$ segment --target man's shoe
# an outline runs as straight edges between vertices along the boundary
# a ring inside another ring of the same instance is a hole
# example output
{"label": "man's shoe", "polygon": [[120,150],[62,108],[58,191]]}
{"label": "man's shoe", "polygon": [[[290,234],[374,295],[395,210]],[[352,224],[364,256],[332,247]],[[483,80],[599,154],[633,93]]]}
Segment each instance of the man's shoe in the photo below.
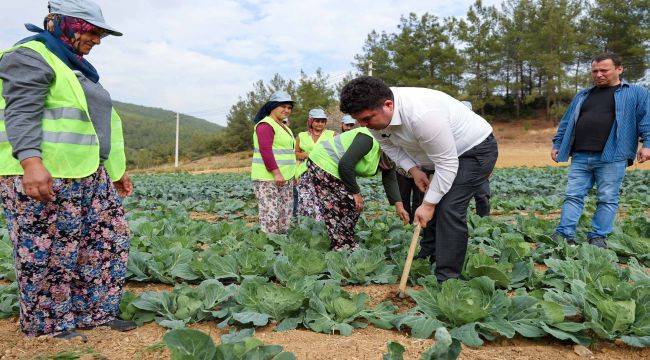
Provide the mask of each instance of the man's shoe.
{"label": "man's shoe", "polygon": [[568,238],[561,234],[557,232],[555,232],[551,237],[552,240],[557,244],[558,244],[562,241],[559,241],[562,239],[566,241],[568,245],[576,245],[575,239],[571,238]]}
{"label": "man's shoe", "polygon": [[596,237],[589,239],[589,241],[590,244],[600,248],[607,249],[607,247],[606,238],[602,237]]}
{"label": "man's shoe", "polygon": [[117,331],[124,332],[132,330],[137,328],[136,323],[132,321],[128,321],[117,319],[115,319],[99,325],[80,327],[78,329],[86,330],[90,330],[99,327],[108,327],[112,329]]}
{"label": "man's shoe", "polygon": [[85,335],[78,333],[74,331],[64,331],[54,336],[53,337],[53,338],[67,340],[71,340],[76,338],[80,338],[84,343],[88,341],[88,339]]}

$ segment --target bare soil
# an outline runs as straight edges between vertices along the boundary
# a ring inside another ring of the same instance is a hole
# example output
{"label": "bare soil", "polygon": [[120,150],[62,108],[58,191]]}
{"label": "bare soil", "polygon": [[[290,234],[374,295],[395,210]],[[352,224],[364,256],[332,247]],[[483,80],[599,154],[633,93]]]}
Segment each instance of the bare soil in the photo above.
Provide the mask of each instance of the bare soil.
{"label": "bare soil", "polygon": [[[0,320],[0,359],[34,359],[39,357],[46,358],[65,351],[75,351],[86,354],[82,359],[169,359],[169,352],[160,345],[166,330],[153,322],[128,333],[121,333],[105,328],[101,328],[82,332],[90,338],[86,344],[78,340],[66,341],[46,337],[28,338],[23,336],[16,318]],[[268,344],[278,344],[283,346],[285,350],[295,353],[298,359],[380,359],[389,341],[397,341],[406,348],[405,359],[418,359],[421,354],[434,343],[431,339],[423,340],[410,337],[408,333],[391,330],[382,330],[370,326],[365,329],[355,329],[353,335],[348,337],[337,335],[316,333],[305,329],[282,332],[275,332],[272,325],[257,330],[256,337]],[[538,360],[563,359],[582,359],[573,351],[573,345],[552,339],[531,340],[519,338],[494,341],[476,349],[463,346],[460,359],[471,360],[519,359]],[[589,359],[617,360],[650,359],[650,349],[637,349],[611,343],[600,343],[590,349],[594,355]],[[373,285],[369,286],[349,286],[345,288],[351,292],[365,291],[370,297],[369,305],[375,305],[387,299],[392,299],[397,289],[396,285]],[[215,322],[205,322],[189,326],[207,332],[218,344],[219,336],[229,331],[217,328]],[[133,292],[168,290],[172,288],[168,285],[129,283],[126,288]],[[400,310],[407,310],[413,304],[407,300],[400,306]]]}
{"label": "bare soil", "polygon": [[[228,217],[220,215],[207,212],[190,212],[189,215],[190,219],[202,221],[215,223],[216,222],[223,221],[228,219]],[[243,218],[248,226],[250,227],[254,224],[258,222],[257,216],[245,216]]]}

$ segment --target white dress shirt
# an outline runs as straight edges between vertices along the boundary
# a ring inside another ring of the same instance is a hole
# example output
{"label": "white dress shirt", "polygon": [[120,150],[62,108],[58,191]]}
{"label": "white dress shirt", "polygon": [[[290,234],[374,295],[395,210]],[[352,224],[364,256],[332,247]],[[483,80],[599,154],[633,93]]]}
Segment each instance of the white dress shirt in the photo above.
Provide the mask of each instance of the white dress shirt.
{"label": "white dress shirt", "polygon": [[407,171],[416,166],[436,171],[423,200],[436,205],[449,190],[455,179],[459,162],[458,157],[483,141],[492,133],[491,125],[461,102],[443,92],[424,88],[401,88],[393,87],[394,103],[394,113],[389,126],[382,130],[371,130],[372,134],[379,142],[383,151],[400,167]]}

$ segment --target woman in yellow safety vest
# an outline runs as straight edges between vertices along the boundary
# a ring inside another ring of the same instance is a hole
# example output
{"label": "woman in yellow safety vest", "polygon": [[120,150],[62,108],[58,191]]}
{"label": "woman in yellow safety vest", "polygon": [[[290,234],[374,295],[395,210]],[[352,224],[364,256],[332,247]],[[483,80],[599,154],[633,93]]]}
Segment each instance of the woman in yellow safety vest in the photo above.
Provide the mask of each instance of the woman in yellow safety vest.
{"label": "woman in yellow safety vest", "polygon": [[296,158],[300,161],[296,172],[298,200],[297,201],[297,215],[313,217],[318,221],[322,220],[319,215],[315,210],[315,203],[316,199],[309,195],[311,191],[306,187],[311,184],[307,181],[301,181],[300,179],[307,171],[307,165],[306,161],[309,154],[317,143],[333,138],[335,134],[332,130],[325,129],[327,122],[327,116],[323,110],[319,108],[309,110],[307,125],[307,131],[299,133],[296,142]]}
{"label": "woman in yellow safety vest", "polygon": [[117,319],[125,279],[129,248],[129,232],[120,196],[129,196],[132,191],[132,184],[125,172],[126,165],[121,120],[113,108],[110,94],[100,85],[98,71],[83,57],[107,35],[122,36],[119,32],[106,25],[99,6],[87,0],[51,0],[43,29],[28,24],[27,29],[37,34],[0,53],[0,198],[13,246],[20,303],[20,322],[22,330],[29,336],[48,335],[65,339],[85,337],[74,330],[105,326],[122,331],[134,329],[136,324]]}
{"label": "woman in yellow safety vest", "polygon": [[261,229],[266,233],[286,233],[290,225],[293,211],[293,191],[296,168],[295,141],[292,130],[282,122],[290,116],[293,106],[293,102],[289,94],[282,90],[273,94],[270,99],[258,112],[254,120],[255,124],[253,135],[254,149],[251,170],[251,175],[255,195],[258,201],[258,212]]}
{"label": "woman in yellow safety vest", "polygon": [[356,176],[367,177],[373,177],[380,169],[382,173],[382,181],[390,204],[395,206],[397,214],[406,223],[409,219],[408,214],[402,205],[394,169],[380,167],[380,147],[367,128],[359,127],[345,132],[325,141],[319,142],[309,154],[307,165],[308,171],[300,180],[311,183],[308,189],[312,192],[308,195],[316,200],[316,209],[326,225],[332,248],[336,250],[355,249],[357,245],[354,236],[354,229],[363,208],[363,200],[356,180]]}

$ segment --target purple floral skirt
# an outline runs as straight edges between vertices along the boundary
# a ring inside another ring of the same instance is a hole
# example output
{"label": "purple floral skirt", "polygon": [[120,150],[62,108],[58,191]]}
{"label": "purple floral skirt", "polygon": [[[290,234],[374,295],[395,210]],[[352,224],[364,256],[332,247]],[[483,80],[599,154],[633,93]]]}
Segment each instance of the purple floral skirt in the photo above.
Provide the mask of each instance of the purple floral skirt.
{"label": "purple floral skirt", "polygon": [[317,221],[323,221],[323,217],[321,211],[321,206],[318,195],[316,191],[315,182],[311,171],[306,171],[300,178],[296,186],[298,193],[298,206],[297,215],[300,216],[310,217]]}
{"label": "purple floral skirt", "polygon": [[354,198],[352,193],[346,189],[344,183],[332,175],[323,170],[312,162],[308,162],[308,171],[301,179],[309,180],[316,211],[325,223],[330,240],[332,249],[337,251],[357,249],[358,245],[355,239],[355,227],[360,215],[356,210]]}
{"label": "purple floral skirt", "polygon": [[81,327],[97,326],[114,319],[119,313],[119,304],[123,293],[129,249],[130,235],[121,201],[104,168],[100,167],[93,175],[80,179],[55,179],[53,186],[55,201],[43,203],[30,198],[24,192],[21,176],[0,177],[0,197],[14,249],[14,257],[20,296],[20,323],[23,331],[30,336],[59,333]]}

